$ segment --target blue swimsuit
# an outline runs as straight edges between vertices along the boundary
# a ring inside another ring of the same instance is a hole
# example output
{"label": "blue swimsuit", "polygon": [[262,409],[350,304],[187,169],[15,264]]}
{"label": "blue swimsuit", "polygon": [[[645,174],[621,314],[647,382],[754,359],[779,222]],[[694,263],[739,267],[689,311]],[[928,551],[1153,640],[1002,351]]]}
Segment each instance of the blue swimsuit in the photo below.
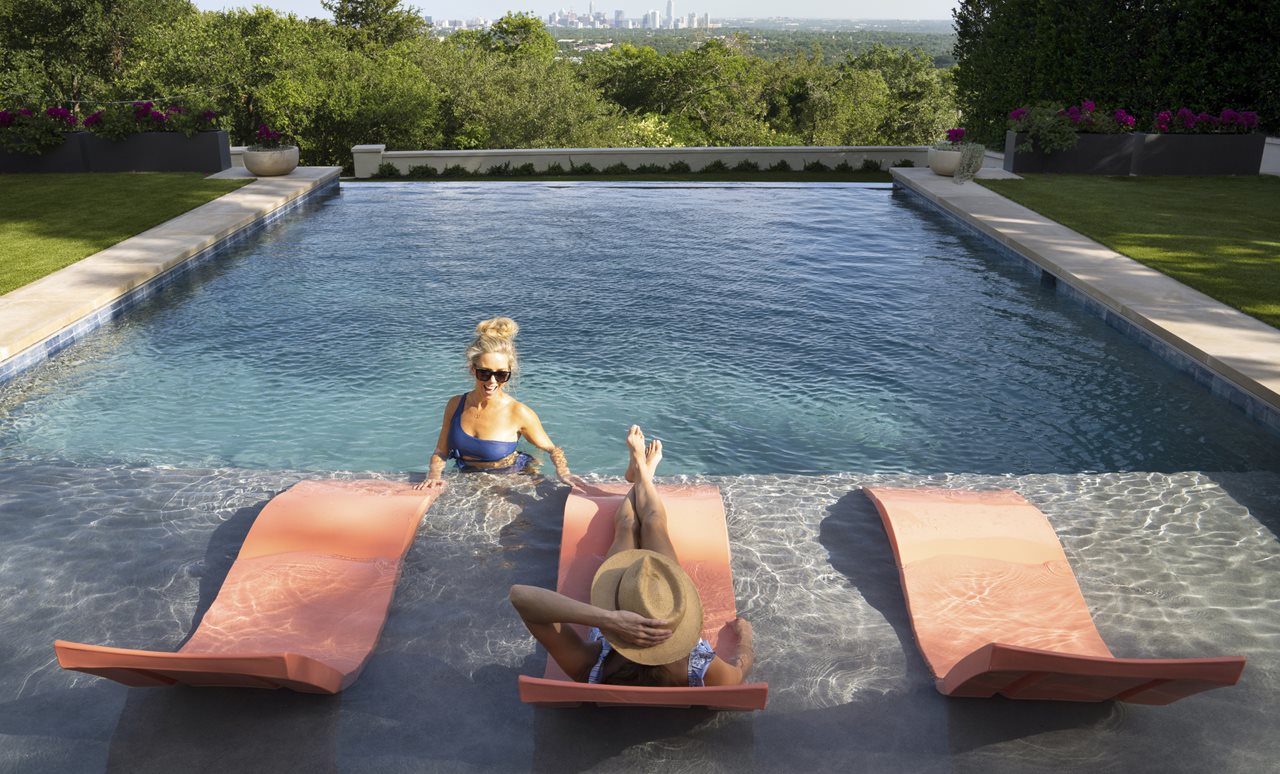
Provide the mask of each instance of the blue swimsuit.
{"label": "blue swimsuit", "polygon": [[[705,676],[716,654],[708,642],[700,639],[688,656],[688,686],[693,687],[704,687]],[[588,637],[590,642],[600,641],[601,645],[601,652],[588,677],[587,683],[601,683],[604,663],[612,648],[601,632],[599,628],[593,627],[589,630]]]}
{"label": "blue swimsuit", "polygon": [[[464,457],[470,457],[477,461],[489,462],[501,460],[516,451],[518,441],[494,441],[479,439],[465,432],[461,425],[461,417],[466,404],[467,394],[460,395],[456,409],[452,417],[448,436],[449,458],[454,459],[458,468],[467,469],[467,461]],[[523,470],[532,459],[528,454],[519,453],[512,465],[498,469],[483,469],[489,472],[517,472]]]}

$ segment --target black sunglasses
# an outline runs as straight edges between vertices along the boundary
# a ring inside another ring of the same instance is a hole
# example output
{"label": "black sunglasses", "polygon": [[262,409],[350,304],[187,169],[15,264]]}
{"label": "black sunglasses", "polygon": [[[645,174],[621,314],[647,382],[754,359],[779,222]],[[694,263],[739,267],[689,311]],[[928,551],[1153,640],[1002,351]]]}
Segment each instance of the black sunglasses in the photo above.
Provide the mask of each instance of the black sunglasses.
{"label": "black sunglasses", "polygon": [[502,384],[508,382],[511,377],[511,371],[507,370],[494,370],[485,368],[475,367],[474,369],[476,378],[482,382],[488,382],[490,378],[496,379],[497,383]]}

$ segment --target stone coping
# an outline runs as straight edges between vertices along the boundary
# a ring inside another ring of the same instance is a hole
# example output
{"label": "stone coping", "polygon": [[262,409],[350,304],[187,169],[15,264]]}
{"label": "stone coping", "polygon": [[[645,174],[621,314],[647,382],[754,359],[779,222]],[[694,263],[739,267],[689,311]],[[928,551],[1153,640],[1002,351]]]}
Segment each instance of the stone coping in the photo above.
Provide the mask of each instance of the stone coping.
{"label": "stone coping", "polygon": [[[890,170],[896,184],[915,193],[953,217],[1028,260],[1061,283],[1080,294],[1088,307],[1098,304],[1109,322],[1127,332],[1128,326],[1155,340],[1143,343],[1178,366],[1184,366],[1169,350],[1223,378],[1255,400],[1234,400],[1251,416],[1276,430],[1280,430],[1280,332],[1274,328],[975,183],[955,184],[951,178],[935,175],[929,169],[897,168]],[[999,170],[983,169],[978,176],[985,179],[1015,179],[1019,176]]]}
{"label": "stone coping", "polygon": [[[119,312],[120,301],[227,239],[318,188],[337,184],[339,167],[300,167],[288,175],[260,179],[0,297],[0,384],[48,357]],[[244,168],[233,168],[217,173],[212,178],[253,178]]]}

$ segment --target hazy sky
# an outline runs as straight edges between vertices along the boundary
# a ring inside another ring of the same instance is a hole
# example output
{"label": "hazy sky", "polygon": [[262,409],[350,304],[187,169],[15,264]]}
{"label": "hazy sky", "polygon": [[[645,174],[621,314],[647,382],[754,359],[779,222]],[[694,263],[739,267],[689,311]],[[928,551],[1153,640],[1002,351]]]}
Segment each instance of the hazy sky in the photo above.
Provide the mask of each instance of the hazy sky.
{"label": "hazy sky", "polygon": [[[690,12],[709,13],[714,17],[785,16],[804,18],[885,19],[949,19],[959,0],[812,0],[675,0],[677,13],[683,15]],[[402,5],[417,7],[425,15],[435,18],[471,18],[477,16],[496,19],[508,10],[532,12],[540,18],[560,8],[586,12],[589,0],[423,0],[402,0]],[[257,3],[232,0],[194,0],[196,6],[206,11],[261,5],[307,17],[328,17],[319,0],[261,0]],[[624,10],[629,17],[638,17],[650,9],[664,11],[666,0],[595,0],[596,10],[611,14],[616,9]]]}

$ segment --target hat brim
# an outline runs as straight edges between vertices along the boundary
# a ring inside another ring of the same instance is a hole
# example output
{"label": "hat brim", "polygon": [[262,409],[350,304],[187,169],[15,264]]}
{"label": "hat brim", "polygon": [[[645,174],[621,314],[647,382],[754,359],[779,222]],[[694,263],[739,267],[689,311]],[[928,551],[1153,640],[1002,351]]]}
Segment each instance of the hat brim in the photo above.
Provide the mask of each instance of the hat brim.
{"label": "hat brim", "polygon": [[670,637],[655,646],[640,647],[610,640],[609,645],[629,660],[644,665],[660,665],[674,662],[689,655],[701,636],[704,614],[699,592],[689,576],[678,563],[666,556],[647,549],[630,549],[613,555],[602,563],[593,580],[591,590],[591,605],[609,610],[617,609],[616,601],[618,588],[627,569],[636,561],[647,556],[660,562],[671,570],[671,574],[679,583],[682,595],[686,602],[686,609],[682,618],[675,626]]}

